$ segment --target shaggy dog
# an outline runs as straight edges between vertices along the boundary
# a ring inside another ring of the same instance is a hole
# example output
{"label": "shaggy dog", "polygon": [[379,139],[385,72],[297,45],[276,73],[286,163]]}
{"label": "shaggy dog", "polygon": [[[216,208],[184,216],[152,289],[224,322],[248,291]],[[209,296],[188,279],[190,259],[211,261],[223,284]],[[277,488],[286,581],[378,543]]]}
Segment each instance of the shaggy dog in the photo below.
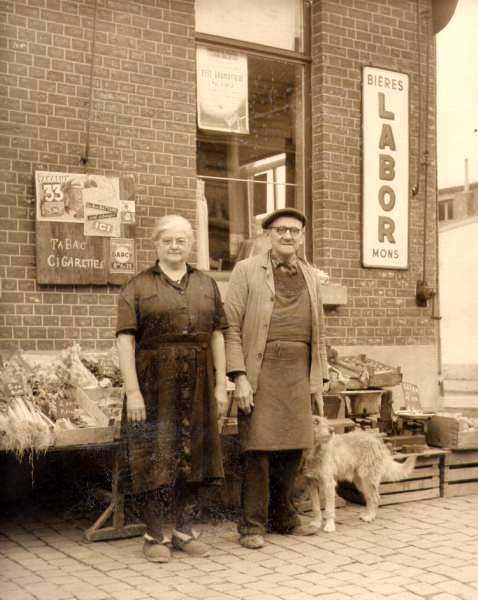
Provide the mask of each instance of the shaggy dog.
{"label": "shaggy dog", "polygon": [[315,524],[320,527],[321,521],[321,500],[324,507],[324,531],[329,532],[335,531],[335,488],[338,481],[351,481],[363,495],[366,503],[366,509],[361,516],[362,520],[369,522],[375,519],[380,500],[379,489],[381,481],[395,481],[409,477],[415,466],[416,456],[409,456],[404,463],[397,463],[381,439],[364,431],[355,431],[341,435],[335,435],[324,417],[314,417],[314,447],[305,453],[303,473],[307,482],[306,488],[310,494]]}

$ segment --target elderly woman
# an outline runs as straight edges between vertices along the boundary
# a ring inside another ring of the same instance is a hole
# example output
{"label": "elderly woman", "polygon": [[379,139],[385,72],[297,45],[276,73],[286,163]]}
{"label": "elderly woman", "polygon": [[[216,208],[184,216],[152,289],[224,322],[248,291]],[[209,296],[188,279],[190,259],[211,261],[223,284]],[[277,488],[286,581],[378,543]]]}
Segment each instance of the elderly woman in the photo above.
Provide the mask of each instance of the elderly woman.
{"label": "elderly woman", "polygon": [[163,530],[164,520],[170,517],[171,506],[175,523],[172,535],[172,546],[193,556],[207,556],[208,549],[197,537],[192,528],[194,501],[200,484],[223,479],[223,471],[217,422],[218,413],[223,411],[227,403],[223,330],[227,325],[217,285],[214,280],[187,263],[193,244],[193,233],[190,223],[179,215],[169,215],[158,220],[152,235],[158,258],[155,264],[130,280],[120,294],[118,307],[117,342],[126,395],[125,408],[123,412],[123,431],[127,448],[131,490],[147,527],[143,549],[144,555],[152,562],[167,562],[171,556]]}

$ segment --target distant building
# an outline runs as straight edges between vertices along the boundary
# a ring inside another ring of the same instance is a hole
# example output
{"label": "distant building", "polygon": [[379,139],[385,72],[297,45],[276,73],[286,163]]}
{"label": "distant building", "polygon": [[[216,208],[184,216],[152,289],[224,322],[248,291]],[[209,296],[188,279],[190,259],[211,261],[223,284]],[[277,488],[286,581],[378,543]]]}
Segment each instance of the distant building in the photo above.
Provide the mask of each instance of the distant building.
{"label": "distant building", "polygon": [[478,215],[478,181],[467,185],[444,188],[438,191],[438,218],[440,225],[450,221],[460,221]]}
{"label": "distant building", "polygon": [[441,351],[444,392],[444,407],[458,409],[475,407],[478,394],[478,338],[470,333],[476,330],[478,319],[478,272],[476,268],[476,258],[478,251],[478,182],[468,184],[468,166],[465,160],[465,181],[463,186],[445,188],[438,191],[440,311],[441,317]]}

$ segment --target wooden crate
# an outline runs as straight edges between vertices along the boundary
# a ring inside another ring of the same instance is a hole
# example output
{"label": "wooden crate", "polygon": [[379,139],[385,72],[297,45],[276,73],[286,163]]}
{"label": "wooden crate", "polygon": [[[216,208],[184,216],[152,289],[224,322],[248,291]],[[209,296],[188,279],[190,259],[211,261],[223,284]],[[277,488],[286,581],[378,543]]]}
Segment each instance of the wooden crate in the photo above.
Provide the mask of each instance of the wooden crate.
{"label": "wooden crate", "polygon": [[446,416],[434,415],[430,420],[427,430],[427,443],[433,446],[452,449],[478,449],[478,430],[460,431],[460,423],[456,418]]}
{"label": "wooden crate", "polygon": [[90,390],[85,390],[77,387],[75,391],[77,404],[83,408],[89,415],[95,419],[97,426],[72,429],[59,430],[55,431],[55,447],[63,447],[94,444],[108,443],[113,441],[118,434],[118,425],[109,425],[108,417],[100,410],[94,397],[95,393],[91,394]]}
{"label": "wooden crate", "polygon": [[[440,464],[443,451],[431,451],[418,455],[416,467],[410,476],[406,479],[395,482],[383,482],[380,486],[380,506],[428,499],[440,497]],[[342,482],[338,485],[337,490],[340,496],[349,501],[361,504],[365,504],[362,494],[358,491],[354,485],[348,482]]]}
{"label": "wooden crate", "polygon": [[445,456],[441,469],[441,497],[451,497],[460,496],[478,493],[478,450],[454,450]]}

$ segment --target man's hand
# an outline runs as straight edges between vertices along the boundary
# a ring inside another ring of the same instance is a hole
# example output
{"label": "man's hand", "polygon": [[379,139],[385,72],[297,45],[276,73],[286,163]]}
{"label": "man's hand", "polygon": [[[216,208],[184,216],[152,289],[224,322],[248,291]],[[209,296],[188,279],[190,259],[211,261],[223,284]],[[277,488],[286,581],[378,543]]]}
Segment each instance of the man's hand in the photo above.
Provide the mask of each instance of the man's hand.
{"label": "man's hand", "polygon": [[131,392],[127,393],[127,416],[128,422],[132,423],[145,421],[146,417],[145,405],[143,397],[139,389]]}
{"label": "man's hand", "polygon": [[225,416],[227,411],[228,405],[228,399],[226,385],[225,383],[218,383],[215,387],[214,392],[214,396],[217,403],[218,417]]}
{"label": "man's hand", "polygon": [[245,415],[249,415],[251,413],[254,406],[253,397],[253,391],[251,386],[245,374],[241,374],[236,377],[234,381],[235,385],[235,389],[233,393],[233,396],[237,403],[238,407]]}
{"label": "man's hand", "polygon": [[313,408],[315,405],[318,415],[320,416],[324,416],[324,403],[321,394],[317,393],[318,392],[315,392],[311,393],[311,400]]}

